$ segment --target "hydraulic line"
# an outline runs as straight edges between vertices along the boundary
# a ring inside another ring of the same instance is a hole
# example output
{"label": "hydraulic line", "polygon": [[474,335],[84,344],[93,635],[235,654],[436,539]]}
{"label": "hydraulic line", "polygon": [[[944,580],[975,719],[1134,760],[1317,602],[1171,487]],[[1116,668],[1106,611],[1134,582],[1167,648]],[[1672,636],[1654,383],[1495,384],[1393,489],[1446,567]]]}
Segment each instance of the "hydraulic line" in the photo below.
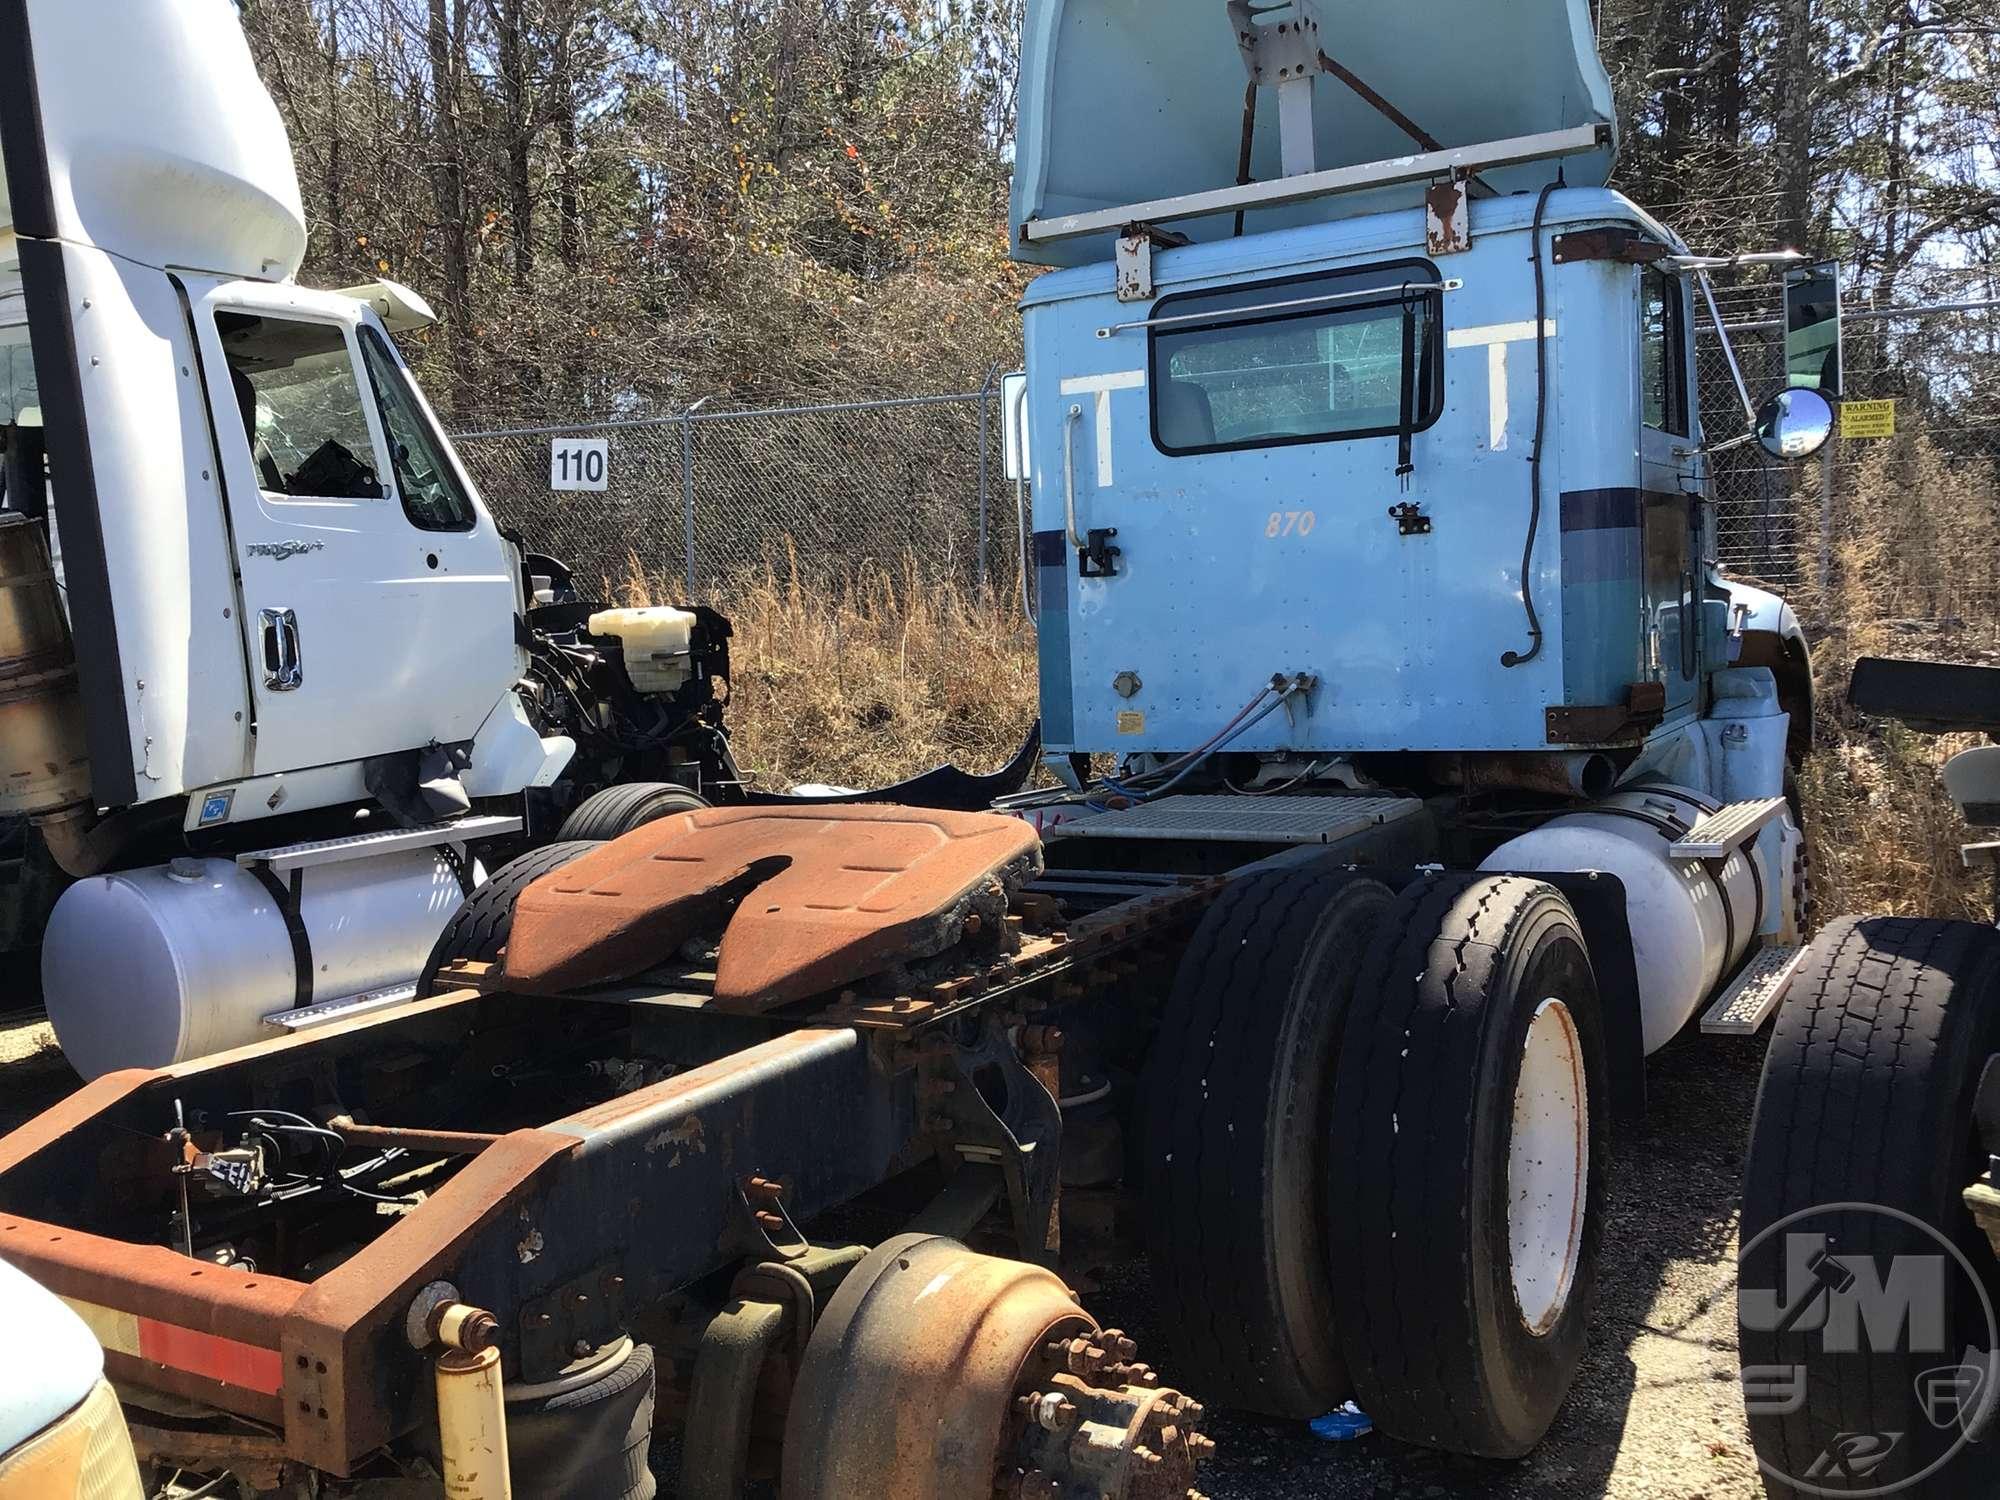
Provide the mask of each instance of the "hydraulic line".
{"label": "hydraulic line", "polygon": [[[1165,794],[1216,753],[1225,748],[1290,700],[1306,684],[1303,677],[1287,681],[1277,679],[1263,690],[1221,731],[1201,747],[1145,775],[1147,781],[1172,771],[1170,779],[1156,787],[1137,787],[1138,777],[1126,782],[1108,779],[1102,784],[1116,794],[1138,801],[1144,801]],[[1258,708],[1259,701],[1267,694],[1273,695],[1272,701]]]}
{"label": "hydraulic line", "polygon": [[1285,704],[1290,695],[1289,692],[1279,696],[1238,727],[1228,733],[1225,738],[1202,752],[1168,782],[1143,793],[1142,800],[1163,795],[1189,776],[1204,762]]}
{"label": "hydraulic line", "polygon": [[1564,181],[1560,175],[1542,188],[1535,208],[1531,234],[1536,300],[1536,349],[1537,393],[1535,434],[1531,455],[1531,511],[1523,549],[1520,574],[1522,600],[1527,620],[1529,645],[1525,653],[1509,650],[1501,656],[1502,667],[1513,668],[1535,660],[1543,649],[1544,637],[1533,599],[1531,568],[1543,503],[1542,461],[1546,434],[1547,400],[1547,294],[1543,244],[1543,229],[1547,202]]}
{"label": "hydraulic line", "polygon": [[1192,750],[1148,771],[1121,780],[1120,786],[1136,786],[1173,772],[1184,764],[1205,754],[1220,744],[1251,712],[1259,707],[1265,697],[1278,689],[1267,683],[1215,735]]}

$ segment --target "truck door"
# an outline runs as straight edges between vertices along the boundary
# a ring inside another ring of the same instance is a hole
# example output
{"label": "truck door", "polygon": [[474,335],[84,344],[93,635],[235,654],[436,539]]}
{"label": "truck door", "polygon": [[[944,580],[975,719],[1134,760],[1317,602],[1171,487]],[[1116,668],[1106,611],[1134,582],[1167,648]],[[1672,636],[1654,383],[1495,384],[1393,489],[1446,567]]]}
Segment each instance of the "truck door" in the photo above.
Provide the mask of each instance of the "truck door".
{"label": "truck door", "polygon": [[518,595],[509,548],[479,504],[384,334],[367,311],[293,288],[237,282],[216,285],[195,303],[195,320],[215,433],[220,448],[255,716],[253,770],[260,775],[469,739],[522,670],[512,630]]}
{"label": "truck door", "polygon": [[1694,477],[1692,402],[1687,288],[1680,277],[1655,266],[1640,271],[1641,503],[1644,631],[1649,671],[1665,684],[1670,719],[1693,705],[1699,670],[1699,542],[1695,532],[1700,513]]}

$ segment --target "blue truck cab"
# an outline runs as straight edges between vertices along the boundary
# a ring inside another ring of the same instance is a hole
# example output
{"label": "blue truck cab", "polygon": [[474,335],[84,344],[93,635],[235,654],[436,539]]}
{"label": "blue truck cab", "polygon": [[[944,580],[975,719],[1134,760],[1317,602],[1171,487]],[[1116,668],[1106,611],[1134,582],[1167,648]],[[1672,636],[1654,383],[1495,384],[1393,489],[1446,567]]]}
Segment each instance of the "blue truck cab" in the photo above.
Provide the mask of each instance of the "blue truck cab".
{"label": "blue truck cab", "polygon": [[1803,457],[1832,425],[1819,393],[1780,392],[1732,432],[1704,432],[1694,381],[1697,310],[1714,313],[1705,260],[1610,184],[1616,153],[1615,111],[1586,0],[1413,0],[1388,8],[1334,0],[1035,0],[1027,8],[1012,222],[1015,256],[1044,270],[1023,296],[1025,365],[1006,406],[1038,640],[1043,743],[1058,786],[1008,800],[1041,828],[1052,889],[1077,900],[1148,884],[1219,879],[1224,894],[1183,947],[1143,1053],[1134,1130],[1164,1303],[1216,1310],[1168,1333],[1177,1365],[1262,1412],[1311,1417],[1353,1399],[1381,1432],[1463,1453],[1518,1457],[1545,1432],[1576,1371],[1603,1214],[1606,1111],[1643,1108],[1647,1057],[1688,1030],[1753,1033],[1776,1006],[1802,956],[1803,837],[1788,788],[1813,724],[1807,642],[1787,605],[1718,569],[1710,455],[1734,442]]}
{"label": "blue truck cab", "polygon": [[[1694,729],[1716,703],[1716,673],[1742,669],[1747,634],[1782,708],[1810,732],[1803,638],[1779,602],[1721,579],[1713,563],[1713,496],[1695,392],[1693,257],[1671,231],[1603,183],[1613,159],[1611,99],[1582,0],[1499,7],[1445,0],[1340,28],[1331,5],[1236,13],[1219,0],[1150,7],[1072,0],[1031,13],[1014,209],[1020,258],[1058,268],[1032,282],[1023,301],[1043,731],[1050,752],[1169,758],[1200,745],[1274,675],[1309,684],[1230,743],[1233,750],[1309,763],[1313,758],[1590,752],[1594,790],[1638,768],[1704,786],[1715,779]],[[1271,87],[1257,70],[1286,71],[1285,29],[1305,33],[1312,73]],[[1290,135],[1291,92],[1304,92],[1313,128]]]}

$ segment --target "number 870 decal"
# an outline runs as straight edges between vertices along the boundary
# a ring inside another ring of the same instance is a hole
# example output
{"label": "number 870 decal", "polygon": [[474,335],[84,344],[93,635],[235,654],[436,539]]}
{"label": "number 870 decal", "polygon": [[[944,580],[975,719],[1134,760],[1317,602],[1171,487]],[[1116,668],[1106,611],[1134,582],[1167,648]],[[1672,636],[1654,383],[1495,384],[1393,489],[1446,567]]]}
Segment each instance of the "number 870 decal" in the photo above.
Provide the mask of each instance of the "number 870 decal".
{"label": "number 870 decal", "polygon": [[1316,516],[1314,510],[1301,510],[1275,511],[1270,514],[1265,531],[1266,537],[1275,539],[1290,536],[1304,537],[1311,534],[1316,524]]}

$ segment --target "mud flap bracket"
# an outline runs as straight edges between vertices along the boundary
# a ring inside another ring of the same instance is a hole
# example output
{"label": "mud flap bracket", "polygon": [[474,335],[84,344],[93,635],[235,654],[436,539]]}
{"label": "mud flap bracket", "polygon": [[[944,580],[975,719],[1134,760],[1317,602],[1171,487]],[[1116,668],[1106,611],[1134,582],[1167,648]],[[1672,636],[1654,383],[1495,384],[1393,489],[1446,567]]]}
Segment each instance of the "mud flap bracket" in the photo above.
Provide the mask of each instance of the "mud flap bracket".
{"label": "mud flap bracket", "polygon": [[923,1086],[927,1132],[938,1139],[948,1172],[955,1166],[949,1154],[968,1164],[989,1164],[999,1169],[1018,1242],[1025,1257],[1046,1263],[1052,1258],[1056,1240],[1056,1207],[1060,1181],[1061,1119],[1058,1103],[1024,1063],[997,1017],[982,1018],[975,1033],[955,1039],[948,1050],[933,1055]]}

